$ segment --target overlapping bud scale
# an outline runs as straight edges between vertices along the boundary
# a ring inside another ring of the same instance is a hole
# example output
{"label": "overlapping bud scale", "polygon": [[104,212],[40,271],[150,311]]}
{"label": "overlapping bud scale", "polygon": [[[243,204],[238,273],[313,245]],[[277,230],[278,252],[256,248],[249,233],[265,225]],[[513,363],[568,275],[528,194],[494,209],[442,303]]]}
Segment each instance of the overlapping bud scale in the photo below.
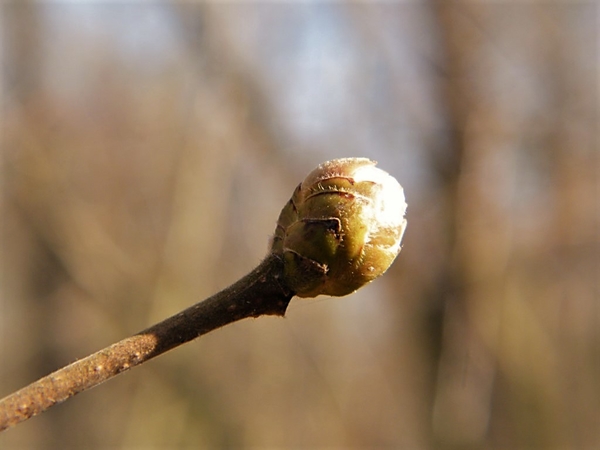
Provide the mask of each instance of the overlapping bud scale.
{"label": "overlapping bud scale", "polygon": [[401,241],[406,225],[405,213],[406,205],[402,188],[394,178],[384,171],[375,167],[375,162],[365,158],[345,158],[325,162],[312,171],[296,189],[280,215],[270,251],[283,257],[285,282],[300,297],[313,297],[319,295],[343,296],[349,294],[384,273],[399,253]]}

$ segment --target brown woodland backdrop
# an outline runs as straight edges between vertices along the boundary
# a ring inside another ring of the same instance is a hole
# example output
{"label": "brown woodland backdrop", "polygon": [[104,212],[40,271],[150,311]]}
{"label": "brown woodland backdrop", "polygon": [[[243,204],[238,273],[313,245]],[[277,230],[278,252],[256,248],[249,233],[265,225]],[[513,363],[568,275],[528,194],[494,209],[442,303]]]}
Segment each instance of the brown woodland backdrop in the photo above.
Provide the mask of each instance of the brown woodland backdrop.
{"label": "brown woodland backdrop", "polygon": [[268,317],[236,323],[173,351],[1,434],[1,449],[443,449],[600,449],[600,309],[599,6],[594,2],[456,2],[441,0],[357,3],[159,2],[42,2],[5,0],[0,6],[0,133],[0,396],[172,314],[226,286],[254,267],[264,255],[280,209],[301,179],[321,161],[344,156],[370,156],[404,185],[408,204],[408,226],[401,255],[386,276],[348,298],[293,299],[285,319]]}

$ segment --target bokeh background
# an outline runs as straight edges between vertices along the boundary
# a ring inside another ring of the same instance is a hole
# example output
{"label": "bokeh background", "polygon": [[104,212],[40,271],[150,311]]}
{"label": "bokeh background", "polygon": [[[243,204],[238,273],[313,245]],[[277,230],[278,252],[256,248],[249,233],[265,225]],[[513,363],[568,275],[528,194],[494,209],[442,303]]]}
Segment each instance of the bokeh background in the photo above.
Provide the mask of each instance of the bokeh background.
{"label": "bokeh background", "polygon": [[440,0],[370,3],[37,2],[4,0],[1,5],[0,314],[0,396],[172,314],[226,286],[253,268],[265,254],[278,214],[299,181],[318,163],[338,156],[372,157],[404,185],[408,203],[408,227],[401,256],[383,278],[345,299],[292,300],[286,318],[266,317],[229,325],[124,374],[0,435],[1,449],[114,449],[217,448],[250,449],[600,449],[600,309],[599,8],[596,2],[455,2]]}

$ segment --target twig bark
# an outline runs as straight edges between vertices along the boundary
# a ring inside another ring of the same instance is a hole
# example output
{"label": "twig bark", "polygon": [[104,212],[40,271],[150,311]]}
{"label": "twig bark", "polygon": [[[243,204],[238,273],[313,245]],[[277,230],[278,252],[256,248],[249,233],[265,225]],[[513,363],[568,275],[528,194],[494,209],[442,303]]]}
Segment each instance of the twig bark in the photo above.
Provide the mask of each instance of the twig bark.
{"label": "twig bark", "polygon": [[283,316],[294,293],[282,281],[283,263],[277,255],[270,254],[257,268],[231,286],[211,297],[133,336],[122,340],[83,359],[77,361],[15,392],[0,400],[0,431],[16,425],[81,392],[91,388],[133,367],[143,363],[165,352],[222,326],[245,318],[266,315],[276,315]]}

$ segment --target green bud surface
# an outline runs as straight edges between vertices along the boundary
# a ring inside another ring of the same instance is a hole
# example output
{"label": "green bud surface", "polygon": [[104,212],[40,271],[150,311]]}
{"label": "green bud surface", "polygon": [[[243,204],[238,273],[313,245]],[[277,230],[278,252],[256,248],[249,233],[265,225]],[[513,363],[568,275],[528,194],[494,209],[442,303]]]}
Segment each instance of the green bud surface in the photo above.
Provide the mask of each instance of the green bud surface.
{"label": "green bud surface", "polygon": [[388,269],[400,251],[402,237],[407,223],[404,217],[407,206],[402,188],[395,178],[375,166],[376,162],[363,158],[343,158],[322,163],[296,188],[291,198],[281,212],[271,246],[271,252],[280,256],[284,262],[284,276],[286,284],[300,297],[314,297],[319,295],[342,296],[349,294],[381,275]]}

